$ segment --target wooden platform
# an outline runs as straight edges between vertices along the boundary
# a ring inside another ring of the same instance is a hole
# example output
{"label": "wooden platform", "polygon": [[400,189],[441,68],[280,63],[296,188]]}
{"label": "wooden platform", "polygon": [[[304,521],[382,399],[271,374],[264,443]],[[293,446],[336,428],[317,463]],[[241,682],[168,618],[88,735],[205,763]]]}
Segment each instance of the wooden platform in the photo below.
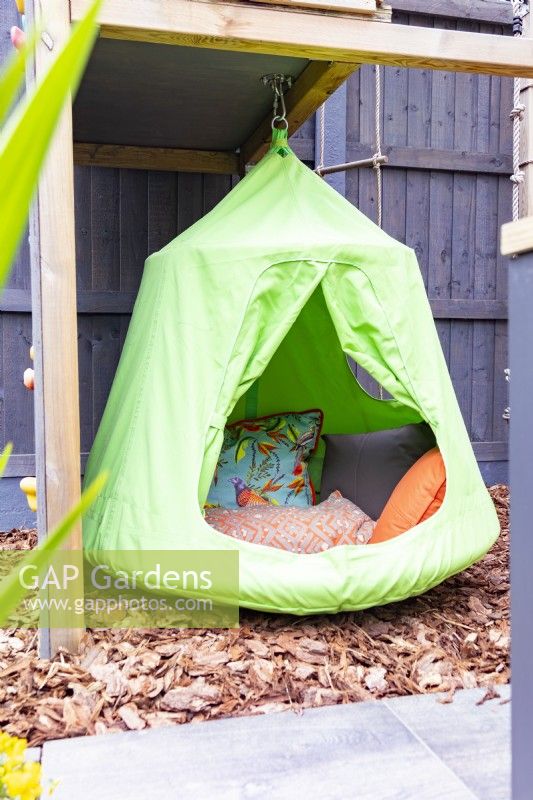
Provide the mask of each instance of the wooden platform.
{"label": "wooden platform", "polygon": [[[492,35],[390,24],[391,7],[377,0],[192,0],[107,0],[101,12],[101,38],[94,50],[74,107],[74,157],[77,164],[218,173],[243,172],[245,165],[259,160],[269,144],[272,95],[260,82],[262,74],[284,73],[295,81],[287,96],[288,122],[291,135],[362,63],[533,77],[533,41]],[[89,0],[71,0],[72,20],[80,19]]]}
{"label": "wooden platform", "polygon": [[484,690],[457,692],[452,704],[441,704],[437,695],[407,697],[309,710],[299,716],[290,712],[178,726],[149,731],[50,742],[44,746],[42,758],[46,779],[60,779],[54,800],[114,800],[118,798],[171,800],[200,796],[216,800],[238,800],[246,798],[267,798],[277,800],[300,796],[315,800],[337,800],[342,797],[368,800],[506,800],[509,796],[510,749],[509,718],[509,686],[498,687],[500,698],[476,705],[483,698]]}
{"label": "wooden platform", "polygon": [[261,83],[261,76],[270,73],[283,73],[297,80],[308,65],[308,60],[290,57],[251,54],[190,48],[100,38],[96,44],[74,105],[74,141],[109,143],[204,150],[236,151],[272,108],[272,91]]}

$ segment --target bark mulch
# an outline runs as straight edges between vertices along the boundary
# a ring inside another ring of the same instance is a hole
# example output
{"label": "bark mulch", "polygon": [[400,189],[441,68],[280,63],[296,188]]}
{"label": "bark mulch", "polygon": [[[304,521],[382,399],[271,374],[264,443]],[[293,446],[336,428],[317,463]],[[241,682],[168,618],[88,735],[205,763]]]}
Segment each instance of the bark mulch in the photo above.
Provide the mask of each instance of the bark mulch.
{"label": "bark mulch", "polygon": [[[0,632],[0,727],[36,745],[53,738],[145,728],[223,717],[292,710],[299,713],[308,707],[419,693],[446,692],[444,701],[452,701],[456,688],[486,687],[484,701],[498,696],[496,687],[509,681],[508,489],[496,485],[490,490],[502,524],[502,535],[484,560],[421,597],[364,612],[303,618],[242,612],[240,630],[116,630],[87,632],[80,656],[59,653],[52,661],[37,659],[35,633],[13,629]],[[29,547],[34,545],[34,531],[17,531],[0,535],[0,547]]]}

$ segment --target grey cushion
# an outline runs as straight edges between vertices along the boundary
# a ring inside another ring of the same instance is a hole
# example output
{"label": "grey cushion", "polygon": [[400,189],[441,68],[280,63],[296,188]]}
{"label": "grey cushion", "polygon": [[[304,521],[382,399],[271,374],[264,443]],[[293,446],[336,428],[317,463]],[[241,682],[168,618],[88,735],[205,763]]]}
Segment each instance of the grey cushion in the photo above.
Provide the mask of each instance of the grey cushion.
{"label": "grey cushion", "polygon": [[327,498],[332,491],[337,490],[357,505],[374,520],[378,519],[394,488],[409,469],[423,454],[435,446],[435,437],[430,427],[425,422],[392,429],[357,435],[345,434],[330,434],[322,436],[326,443],[326,449],[321,486],[321,498]]}

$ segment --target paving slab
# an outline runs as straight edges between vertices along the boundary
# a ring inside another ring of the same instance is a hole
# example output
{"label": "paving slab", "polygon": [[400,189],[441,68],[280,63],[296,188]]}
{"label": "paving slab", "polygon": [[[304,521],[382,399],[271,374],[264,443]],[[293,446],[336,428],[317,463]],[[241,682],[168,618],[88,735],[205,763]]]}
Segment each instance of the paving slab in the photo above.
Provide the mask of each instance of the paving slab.
{"label": "paving slab", "polygon": [[25,760],[29,762],[41,762],[41,747],[32,747],[26,749]]}
{"label": "paving slab", "polygon": [[299,715],[292,712],[205,722],[145,731],[53,741],[44,744],[42,760],[45,781],[59,779],[53,800],[178,800],[195,797],[213,800],[286,800],[301,797],[309,800],[467,800],[477,797],[448,766],[382,702],[376,701],[309,710]]}
{"label": "paving slab", "polygon": [[486,690],[478,689],[456,692],[452,703],[442,704],[440,696],[422,695],[389,699],[384,702],[409,729],[448,765],[481,800],[508,800],[511,796],[511,754],[510,685],[495,687],[500,697],[478,704],[486,694]]}

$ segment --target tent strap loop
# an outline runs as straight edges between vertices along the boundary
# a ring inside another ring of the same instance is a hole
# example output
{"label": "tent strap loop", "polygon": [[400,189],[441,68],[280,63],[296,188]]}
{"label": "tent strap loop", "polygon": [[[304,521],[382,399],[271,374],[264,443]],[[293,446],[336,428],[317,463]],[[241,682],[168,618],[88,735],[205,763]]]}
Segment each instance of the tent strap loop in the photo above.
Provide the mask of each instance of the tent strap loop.
{"label": "tent strap loop", "polygon": [[225,427],[227,419],[225,415],[218,412],[214,412],[211,416],[210,423],[210,427],[213,428],[218,429],[223,431]]}

